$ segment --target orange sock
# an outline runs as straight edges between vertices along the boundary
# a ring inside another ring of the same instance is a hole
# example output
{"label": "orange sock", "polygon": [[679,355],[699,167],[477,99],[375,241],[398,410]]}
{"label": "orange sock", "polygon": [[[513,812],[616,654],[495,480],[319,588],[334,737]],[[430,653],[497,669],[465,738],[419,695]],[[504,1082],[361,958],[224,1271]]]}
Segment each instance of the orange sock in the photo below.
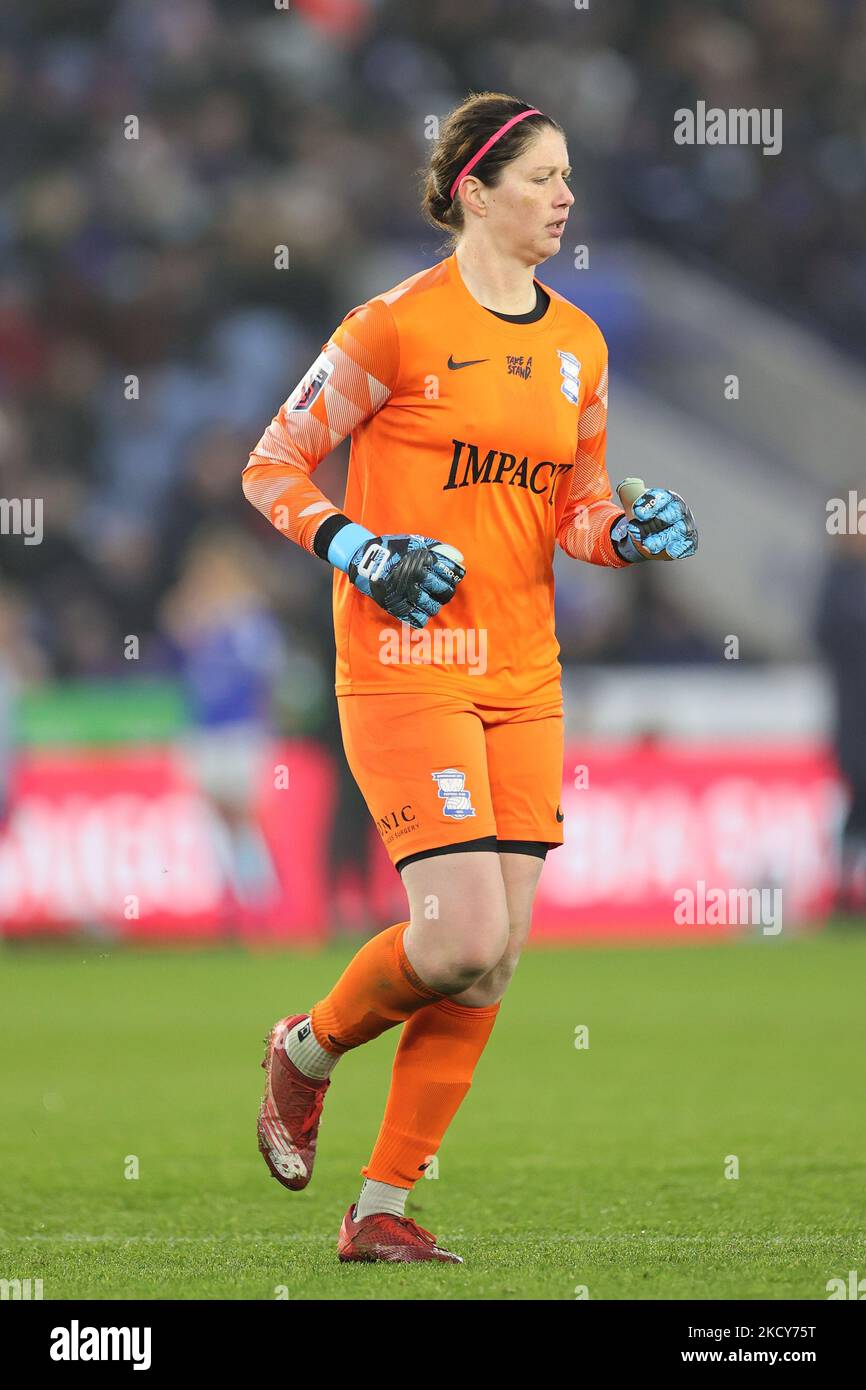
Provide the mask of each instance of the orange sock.
{"label": "orange sock", "polygon": [[361,1171],[368,1179],[411,1189],[437,1150],[452,1119],[469,1089],[476,1065],[491,1034],[500,1005],[472,1009],[445,997],[416,1013],[405,1023],[394,1061],[391,1085],[384,1118],[370,1161]]}
{"label": "orange sock", "polygon": [[410,923],[401,922],[375,935],[357,952],[333,988],[311,1011],[311,1024],[316,1039],[325,1050],[340,1054],[373,1039],[429,1004],[445,997],[425,984],[412,968],[403,946],[403,934]]}

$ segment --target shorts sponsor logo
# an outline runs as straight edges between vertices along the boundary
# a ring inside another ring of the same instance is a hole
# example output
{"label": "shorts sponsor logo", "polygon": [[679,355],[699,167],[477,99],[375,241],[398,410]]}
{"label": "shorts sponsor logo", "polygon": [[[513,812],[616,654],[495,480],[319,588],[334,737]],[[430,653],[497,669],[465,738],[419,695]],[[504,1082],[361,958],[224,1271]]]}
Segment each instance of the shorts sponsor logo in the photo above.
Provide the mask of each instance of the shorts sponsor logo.
{"label": "shorts sponsor logo", "polygon": [[386,843],[393,838],[397,838],[412,832],[417,828],[415,811],[411,803],[407,803],[398,809],[391,810],[384,816],[376,817],[376,824],[379,831]]}
{"label": "shorts sponsor logo", "polygon": [[438,797],[444,800],[443,813],[447,818],[462,819],[475,816],[476,812],[471,803],[471,794],[465,785],[465,773],[453,768],[431,772],[431,777],[438,783]]}

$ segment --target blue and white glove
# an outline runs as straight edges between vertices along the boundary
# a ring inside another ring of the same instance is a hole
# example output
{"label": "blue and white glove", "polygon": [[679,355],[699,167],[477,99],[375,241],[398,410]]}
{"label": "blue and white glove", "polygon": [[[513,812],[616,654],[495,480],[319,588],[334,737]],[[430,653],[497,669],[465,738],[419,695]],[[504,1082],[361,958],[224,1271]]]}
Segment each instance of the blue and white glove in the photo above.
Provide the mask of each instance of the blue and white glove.
{"label": "blue and white glove", "polygon": [[698,547],[699,536],[695,519],[688,505],[680,495],[666,488],[652,487],[645,490],[632,505],[633,521],[621,516],[611,529],[611,535],[618,553],[630,563],[645,560],[676,560],[694,555]]}
{"label": "blue and white glove", "polygon": [[376,536],[357,523],[350,523],[337,532],[330,543],[327,554],[329,562],[346,573],[353,585],[391,615],[421,629],[453,596],[465,573],[460,552],[433,538],[415,534],[387,534]]}

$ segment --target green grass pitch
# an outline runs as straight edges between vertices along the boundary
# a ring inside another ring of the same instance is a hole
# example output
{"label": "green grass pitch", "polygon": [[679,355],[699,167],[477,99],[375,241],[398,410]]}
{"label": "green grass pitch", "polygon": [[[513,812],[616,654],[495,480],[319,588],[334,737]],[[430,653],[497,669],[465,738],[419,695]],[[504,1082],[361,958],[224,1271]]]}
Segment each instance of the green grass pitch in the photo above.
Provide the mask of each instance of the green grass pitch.
{"label": "green grass pitch", "polygon": [[[256,1149],[255,1122],[263,1080],[261,1038],[278,1015],[304,1008],[326,991],[352,950],[344,944],[319,953],[240,950],[128,950],[104,943],[0,950],[0,1031],[5,1062],[0,1083],[0,1278],[43,1279],[44,1298],[253,1299],[573,1299],[583,1286],[591,1299],[825,1299],[828,1279],[866,1273],[863,1215],[866,933],[837,928],[815,937],[679,947],[540,948],[526,952],[466,1101],[440,1149],[438,1177],[418,1182],[408,1212],[466,1258],[464,1266],[340,1266],[335,1237],[378,1129],[397,1030],[341,1060],[325,1105],[315,1178],[306,1192],[291,1195],[269,1177]],[[589,1027],[589,1048],[575,1048],[577,1026]],[[724,1176],[730,1154],[740,1162],[738,1178]],[[130,1154],[138,1159],[139,1178],[124,1176]]]}

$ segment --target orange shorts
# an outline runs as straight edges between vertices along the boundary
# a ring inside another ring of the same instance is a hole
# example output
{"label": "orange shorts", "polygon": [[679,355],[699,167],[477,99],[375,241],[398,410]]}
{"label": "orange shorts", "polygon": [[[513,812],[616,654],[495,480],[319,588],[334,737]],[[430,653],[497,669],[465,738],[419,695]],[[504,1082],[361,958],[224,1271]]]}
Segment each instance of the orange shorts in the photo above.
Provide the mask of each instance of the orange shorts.
{"label": "orange shorts", "polygon": [[400,870],[409,859],[458,846],[542,854],[563,842],[561,799],[564,751],[562,702],[519,710],[480,706],[467,697],[415,692],[337,696],[346,759],[395,866]]}

